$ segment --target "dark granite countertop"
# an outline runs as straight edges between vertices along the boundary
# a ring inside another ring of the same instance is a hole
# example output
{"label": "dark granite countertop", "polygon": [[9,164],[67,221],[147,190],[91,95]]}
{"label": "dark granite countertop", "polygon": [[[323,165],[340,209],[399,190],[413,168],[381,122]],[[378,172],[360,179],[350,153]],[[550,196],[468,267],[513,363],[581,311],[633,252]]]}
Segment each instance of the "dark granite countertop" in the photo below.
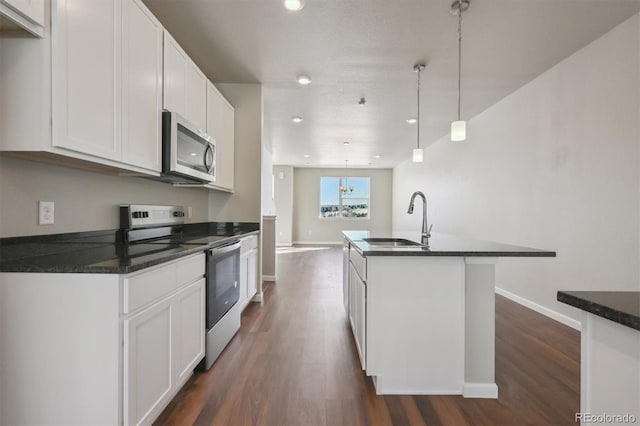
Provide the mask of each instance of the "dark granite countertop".
{"label": "dark granite countertop", "polygon": [[638,330],[640,330],[640,291],[558,291],[557,296],[557,300],[561,302],[598,316],[602,317],[622,325]]}
{"label": "dark granite countertop", "polygon": [[368,238],[401,238],[420,243],[420,234],[416,232],[398,232],[391,235],[373,231],[342,231],[343,235],[349,240],[356,249],[365,256],[438,256],[483,257],[556,257],[556,252],[493,242],[460,237],[447,234],[434,232],[429,240],[429,249],[420,246],[406,247],[396,247],[378,246],[370,244],[363,239]]}
{"label": "dark granite countertop", "polygon": [[217,222],[189,224],[183,226],[180,234],[171,238],[131,243],[123,242],[120,230],[114,230],[18,237],[0,239],[0,272],[71,273],[126,274],[208,249],[245,236],[259,233],[259,223]]}

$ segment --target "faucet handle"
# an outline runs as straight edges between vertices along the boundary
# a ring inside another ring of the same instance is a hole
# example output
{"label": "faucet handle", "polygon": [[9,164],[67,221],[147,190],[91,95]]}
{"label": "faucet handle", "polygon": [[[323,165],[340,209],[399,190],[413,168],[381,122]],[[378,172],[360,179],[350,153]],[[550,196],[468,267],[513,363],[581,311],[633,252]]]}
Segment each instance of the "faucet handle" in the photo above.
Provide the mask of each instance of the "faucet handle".
{"label": "faucet handle", "polygon": [[433,227],[433,224],[431,224],[428,229],[427,234],[429,236],[431,236],[431,231]]}

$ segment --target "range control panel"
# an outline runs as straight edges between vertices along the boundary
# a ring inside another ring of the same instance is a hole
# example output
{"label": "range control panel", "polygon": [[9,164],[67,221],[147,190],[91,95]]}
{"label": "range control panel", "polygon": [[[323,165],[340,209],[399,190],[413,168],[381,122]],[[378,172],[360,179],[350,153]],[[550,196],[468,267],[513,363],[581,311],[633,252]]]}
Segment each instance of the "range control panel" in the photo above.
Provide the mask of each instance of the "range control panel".
{"label": "range control panel", "polygon": [[183,206],[168,206],[146,205],[120,205],[120,225],[121,229],[131,229],[170,225],[178,225],[184,223],[185,212]]}

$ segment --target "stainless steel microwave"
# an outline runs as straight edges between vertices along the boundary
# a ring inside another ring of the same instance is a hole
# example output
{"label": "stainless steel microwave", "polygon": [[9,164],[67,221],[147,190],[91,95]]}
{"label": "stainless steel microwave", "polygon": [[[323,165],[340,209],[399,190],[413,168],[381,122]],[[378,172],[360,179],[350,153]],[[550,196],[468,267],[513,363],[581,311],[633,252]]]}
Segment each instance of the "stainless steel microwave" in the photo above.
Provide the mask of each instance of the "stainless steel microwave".
{"label": "stainless steel microwave", "polygon": [[179,114],[169,111],[163,111],[162,119],[163,170],[161,180],[176,184],[203,184],[215,182],[216,168],[216,145],[214,140],[204,132],[196,127]]}

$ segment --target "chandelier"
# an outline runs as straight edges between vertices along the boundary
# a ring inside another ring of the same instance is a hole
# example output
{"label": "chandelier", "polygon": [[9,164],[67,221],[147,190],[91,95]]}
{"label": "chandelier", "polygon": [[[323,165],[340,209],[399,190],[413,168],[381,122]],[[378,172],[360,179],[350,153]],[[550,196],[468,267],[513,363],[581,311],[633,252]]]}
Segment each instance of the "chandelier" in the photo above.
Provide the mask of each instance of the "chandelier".
{"label": "chandelier", "polygon": [[[353,185],[349,186],[348,183],[348,179],[349,178],[345,177],[343,183],[344,181],[344,186],[342,183],[342,179],[341,181],[340,190],[343,195],[347,195],[352,194],[354,189]],[[345,171],[348,167],[348,160],[345,160]]]}

